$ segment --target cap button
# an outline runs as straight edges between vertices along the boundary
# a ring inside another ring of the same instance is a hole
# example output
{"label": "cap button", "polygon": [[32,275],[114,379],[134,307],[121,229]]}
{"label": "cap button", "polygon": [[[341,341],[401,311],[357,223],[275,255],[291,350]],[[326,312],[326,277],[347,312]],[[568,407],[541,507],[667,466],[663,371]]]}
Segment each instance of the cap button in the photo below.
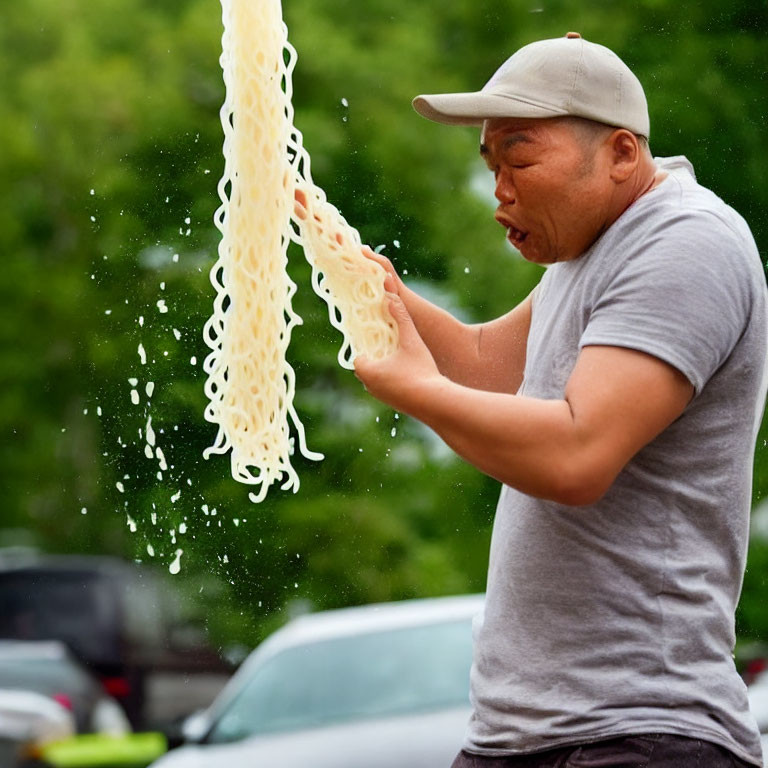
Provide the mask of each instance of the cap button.
{"label": "cap button", "polygon": [[565,37],[569,39],[577,39],[581,38],[581,34],[577,32],[568,32]]}

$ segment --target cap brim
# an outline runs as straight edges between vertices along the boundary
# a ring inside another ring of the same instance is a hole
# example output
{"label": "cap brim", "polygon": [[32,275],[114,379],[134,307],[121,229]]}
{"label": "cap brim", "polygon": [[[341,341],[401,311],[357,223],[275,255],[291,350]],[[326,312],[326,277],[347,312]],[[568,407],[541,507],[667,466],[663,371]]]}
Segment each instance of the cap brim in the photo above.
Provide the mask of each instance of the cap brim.
{"label": "cap brim", "polygon": [[533,104],[509,96],[482,91],[466,93],[420,95],[413,99],[412,104],[415,110],[424,117],[435,122],[451,125],[481,126],[485,119],[510,117],[529,118],[544,118],[561,116],[567,114],[565,110]]}

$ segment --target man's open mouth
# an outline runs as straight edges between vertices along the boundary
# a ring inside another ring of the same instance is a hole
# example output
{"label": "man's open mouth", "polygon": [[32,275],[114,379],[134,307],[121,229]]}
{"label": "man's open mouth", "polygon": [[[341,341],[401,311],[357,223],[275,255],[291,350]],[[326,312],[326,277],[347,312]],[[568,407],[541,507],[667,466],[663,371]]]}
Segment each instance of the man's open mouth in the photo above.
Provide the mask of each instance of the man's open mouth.
{"label": "man's open mouth", "polygon": [[511,244],[517,248],[524,242],[528,235],[528,233],[520,230],[510,225],[507,230],[507,238]]}

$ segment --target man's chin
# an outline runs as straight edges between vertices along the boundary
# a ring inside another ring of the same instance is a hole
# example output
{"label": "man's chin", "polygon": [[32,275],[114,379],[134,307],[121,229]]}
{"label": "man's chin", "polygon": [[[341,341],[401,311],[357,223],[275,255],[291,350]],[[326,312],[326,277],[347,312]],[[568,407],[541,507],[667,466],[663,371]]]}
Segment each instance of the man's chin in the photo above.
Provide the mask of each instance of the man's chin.
{"label": "man's chin", "polygon": [[524,260],[537,264],[543,265],[553,263],[556,259],[547,258],[546,254],[541,254],[538,250],[526,241],[521,244],[521,247],[517,248],[518,251]]}

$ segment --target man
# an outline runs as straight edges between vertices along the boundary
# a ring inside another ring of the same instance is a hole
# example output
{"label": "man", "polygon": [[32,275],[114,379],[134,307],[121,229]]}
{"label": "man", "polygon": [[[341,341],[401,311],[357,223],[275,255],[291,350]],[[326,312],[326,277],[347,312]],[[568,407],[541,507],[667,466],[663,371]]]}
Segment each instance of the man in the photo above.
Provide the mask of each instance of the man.
{"label": "man", "polygon": [[480,92],[416,97],[414,107],[424,116],[447,124],[482,125],[481,152],[496,179],[497,219],[525,259],[551,265],[532,294],[504,317],[481,325],[465,326],[406,288],[386,259],[367,251],[386,268],[390,308],[399,325],[400,349],[384,361],[356,360],[356,373],[371,394],[431,426],[466,460],[503,483],[493,531],[485,612],[476,632],[471,688],[474,712],[456,768],[499,766],[663,767],[761,765],[759,737],[742,682],[733,664],[734,619],[745,563],[754,443],[766,392],[766,287],[758,252],[745,221],[711,192],[698,185],[685,158],[653,159],[648,149],[649,123],[645,97],[639,81],[615,54],[570,32],[565,38],[535,42],[512,55]]}

